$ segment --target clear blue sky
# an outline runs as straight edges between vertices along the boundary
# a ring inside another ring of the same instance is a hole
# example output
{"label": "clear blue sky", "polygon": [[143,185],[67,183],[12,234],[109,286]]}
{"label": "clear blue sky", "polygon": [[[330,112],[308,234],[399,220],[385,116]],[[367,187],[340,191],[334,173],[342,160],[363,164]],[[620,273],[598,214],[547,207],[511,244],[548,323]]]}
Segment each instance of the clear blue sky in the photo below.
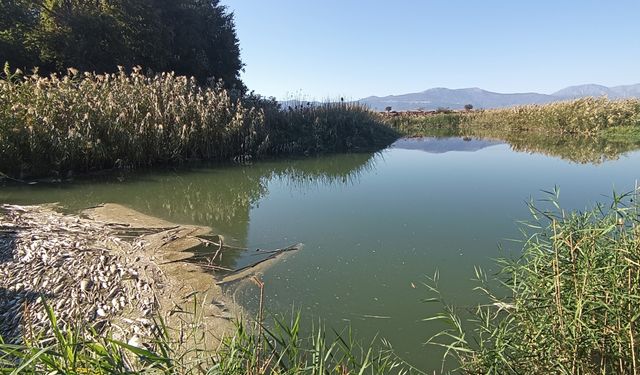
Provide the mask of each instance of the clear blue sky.
{"label": "clear blue sky", "polygon": [[500,92],[536,92],[549,93],[570,85],[589,83],[612,85],[640,83],[640,0],[531,1],[511,0],[444,0],[434,1],[420,0],[370,1],[340,0],[221,0],[234,13],[245,69],[243,78],[248,87],[261,94],[281,98],[302,95],[305,99],[344,98],[355,99],[371,95],[387,95],[421,91],[433,87],[465,88],[477,87]]}

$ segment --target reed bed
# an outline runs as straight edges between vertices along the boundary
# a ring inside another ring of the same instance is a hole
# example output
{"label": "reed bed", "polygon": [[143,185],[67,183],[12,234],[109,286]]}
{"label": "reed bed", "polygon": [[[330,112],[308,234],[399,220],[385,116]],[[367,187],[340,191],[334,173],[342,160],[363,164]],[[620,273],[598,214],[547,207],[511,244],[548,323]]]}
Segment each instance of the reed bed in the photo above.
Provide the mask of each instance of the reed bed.
{"label": "reed bed", "polygon": [[589,97],[570,101],[563,101],[540,105],[527,105],[508,108],[463,112],[445,113],[421,116],[398,116],[390,120],[392,126],[407,136],[417,136],[428,135],[433,131],[444,129],[469,133],[486,130],[497,131],[507,134],[519,132],[533,132],[549,134],[595,136],[610,128],[636,128],[640,126],[640,99],[610,100],[604,97],[598,98]]}
{"label": "reed bed", "polygon": [[633,99],[612,101],[605,98],[585,98],[572,101],[560,102],[543,105],[534,105],[492,110],[431,114],[422,116],[402,115],[388,119],[389,125],[407,137],[472,137],[505,140],[517,151],[538,152],[582,163],[597,163],[619,157],[623,153],[640,148],[640,99]]}
{"label": "reed bed", "polygon": [[267,127],[271,136],[278,141],[271,148],[272,153],[277,155],[286,154],[300,154],[357,151],[375,151],[388,145],[398,138],[399,134],[388,125],[380,114],[372,111],[360,104],[341,101],[327,101],[323,103],[313,103],[301,101],[291,101],[283,105],[279,105],[274,101],[262,101],[256,103],[264,110]]}
{"label": "reed bed", "polygon": [[379,115],[362,107],[340,103],[284,110],[275,102],[253,97],[245,98],[224,89],[222,84],[205,87],[199,85],[195,79],[169,73],[147,76],[137,67],[130,74],[122,70],[113,74],[82,73],[70,68],[67,75],[43,77],[36,74],[22,76],[19,72],[13,73],[7,68],[0,84],[0,172],[13,177],[56,176],[119,167],[136,167],[179,163],[191,160],[246,160],[268,155],[316,153],[382,147],[395,140],[397,134],[385,124]]}
{"label": "reed bed", "polygon": [[[529,229],[522,256],[518,260],[499,260],[502,272],[493,283],[480,269],[476,273],[479,283],[478,290],[485,294],[487,302],[476,309],[471,318],[464,318],[453,307],[447,307],[444,313],[433,318],[447,321],[452,328],[431,339],[431,343],[445,346],[448,355],[454,357],[460,364],[462,373],[509,374],[637,374],[640,370],[640,330],[637,325],[640,308],[640,206],[636,200],[638,192],[615,197],[610,207],[599,206],[587,212],[564,213],[553,196],[551,200],[555,208],[543,211],[532,206],[531,212],[536,220],[525,227]],[[491,292],[496,280],[508,291]]]}
{"label": "reed bed", "polygon": [[465,115],[461,113],[456,112],[454,113],[446,113],[426,114],[422,116],[412,115],[405,115],[401,114],[397,116],[388,118],[387,120],[393,128],[406,137],[439,137],[456,136],[461,134],[461,125],[466,119]]}
{"label": "reed bed", "polygon": [[640,99],[612,100],[603,97],[599,98],[588,97],[575,100],[558,102],[542,105],[536,105],[520,106],[512,108],[488,110],[467,114],[468,120],[464,122],[465,127],[500,129],[511,132],[516,131],[530,131],[593,136],[608,128],[636,126],[640,126]]}

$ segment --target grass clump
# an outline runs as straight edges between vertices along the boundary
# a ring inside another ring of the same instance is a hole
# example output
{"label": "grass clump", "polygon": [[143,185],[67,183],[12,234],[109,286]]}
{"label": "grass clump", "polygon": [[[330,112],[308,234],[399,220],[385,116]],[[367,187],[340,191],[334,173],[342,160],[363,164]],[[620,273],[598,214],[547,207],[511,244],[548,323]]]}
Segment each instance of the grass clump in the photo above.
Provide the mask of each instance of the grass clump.
{"label": "grass clump", "polygon": [[[52,373],[75,374],[191,374],[252,375],[337,374],[406,374],[419,372],[395,356],[385,340],[377,340],[368,346],[362,346],[354,340],[350,331],[329,333],[322,324],[311,329],[311,335],[301,335],[300,314],[288,321],[274,317],[272,328],[262,327],[257,330],[248,329],[244,324],[238,323],[236,331],[232,336],[225,338],[218,348],[209,348],[202,339],[203,334],[196,329],[184,328],[175,334],[160,320],[155,321],[154,337],[145,346],[135,345],[114,339],[108,335],[101,335],[84,327],[78,327],[62,332],[54,328],[54,336],[31,341],[19,345],[5,344],[0,337],[0,374],[29,374]],[[55,317],[50,313],[52,326],[55,327]],[[183,327],[199,327],[194,322]]]}
{"label": "grass clump", "polygon": [[71,68],[66,76],[42,77],[36,74],[25,76],[12,72],[6,67],[4,76],[0,83],[0,171],[12,177],[50,176],[120,167],[134,167],[181,163],[190,160],[244,160],[271,155],[312,153],[368,149],[385,146],[397,138],[396,133],[383,123],[379,115],[362,107],[340,103],[284,110],[276,102],[256,97],[245,97],[224,88],[222,84],[203,87],[195,79],[168,73],[144,75],[139,67],[127,74],[123,69],[114,74],[81,73]]}
{"label": "grass clump", "polygon": [[522,256],[516,260],[500,260],[502,270],[499,282],[507,291],[506,298],[497,297],[491,291],[485,275],[478,269],[477,276],[481,283],[478,289],[488,296],[487,303],[479,306],[471,318],[463,318],[451,307],[435,318],[451,323],[451,330],[443,332],[430,341],[447,347],[447,355],[455,357],[464,373],[518,374],[522,373],[545,374],[634,374],[640,372],[640,331],[637,320],[640,316],[640,207],[636,201],[637,195],[615,196],[611,207],[598,206],[591,211],[566,214],[553,199],[556,209],[549,211],[542,211],[532,207],[535,222],[528,225],[534,232],[527,237]]}

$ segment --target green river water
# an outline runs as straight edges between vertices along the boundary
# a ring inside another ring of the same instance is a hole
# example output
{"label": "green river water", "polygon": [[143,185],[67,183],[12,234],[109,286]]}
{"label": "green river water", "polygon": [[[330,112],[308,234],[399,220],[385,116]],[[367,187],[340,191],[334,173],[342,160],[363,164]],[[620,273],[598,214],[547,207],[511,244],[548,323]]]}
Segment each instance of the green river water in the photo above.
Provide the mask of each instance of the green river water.
{"label": "green river water", "polygon": [[[179,223],[208,225],[236,246],[251,249],[225,255],[225,265],[236,267],[251,263],[256,249],[274,249],[301,242],[305,247],[268,269],[264,276],[267,310],[281,314],[300,309],[310,321],[322,317],[326,325],[340,329],[349,324],[364,341],[378,334],[391,342],[399,355],[419,367],[437,367],[440,352],[422,343],[441,327],[421,320],[438,312],[439,306],[420,302],[431,295],[421,283],[438,269],[440,275],[439,288],[448,301],[465,309],[480,300],[473,290],[474,265],[482,267],[490,273],[496,271],[492,258],[517,255],[521,245],[509,239],[522,239],[517,221],[530,219],[526,201],[545,198],[543,191],[559,186],[561,203],[566,210],[592,207],[595,202],[607,202],[613,191],[624,192],[632,190],[640,176],[640,152],[632,151],[610,160],[593,163],[579,163],[549,155],[514,151],[508,143],[457,138],[399,140],[388,149],[372,154],[350,154],[301,159],[257,162],[251,165],[236,165],[128,173],[79,179],[68,183],[0,186],[0,202],[19,204],[59,202],[72,211],[106,202],[119,203],[148,214]],[[256,290],[248,284],[235,290],[236,298],[251,310],[256,304]]]}

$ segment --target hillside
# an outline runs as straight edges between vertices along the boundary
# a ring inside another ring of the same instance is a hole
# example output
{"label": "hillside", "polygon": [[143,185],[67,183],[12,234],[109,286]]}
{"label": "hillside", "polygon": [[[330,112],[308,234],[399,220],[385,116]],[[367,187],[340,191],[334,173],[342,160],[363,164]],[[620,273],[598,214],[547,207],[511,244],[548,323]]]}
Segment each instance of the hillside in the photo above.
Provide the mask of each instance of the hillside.
{"label": "hillside", "polygon": [[439,108],[462,109],[466,104],[470,104],[477,108],[498,108],[529,104],[541,104],[568,99],[572,99],[589,96],[606,96],[612,99],[635,97],[640,97],[640,84],[610,87],[592,84],[581,85],[568,87],[551,94],[529,93],[498,93],[476,88],[451,89],[445,88],[433,88],[421,92],[386,96],[382,97],[372,96],[360,99],[359,102],[367,105],[373,109],[381,111],[390,106],[394,110],[402,111],[423,109],[424,110],[434,110]]}

